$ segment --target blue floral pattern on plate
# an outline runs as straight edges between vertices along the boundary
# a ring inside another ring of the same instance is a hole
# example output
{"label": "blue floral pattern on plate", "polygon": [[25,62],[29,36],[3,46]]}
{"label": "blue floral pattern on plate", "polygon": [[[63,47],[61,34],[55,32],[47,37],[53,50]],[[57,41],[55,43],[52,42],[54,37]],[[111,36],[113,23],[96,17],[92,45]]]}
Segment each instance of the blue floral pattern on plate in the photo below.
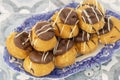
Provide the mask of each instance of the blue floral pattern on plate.
{"label": "blue floral pattern on plate", "polygon": [[[117,41],[117,42],[113,44],[105,45],[96,56],[87,58],[81,61],[77,61],[72,65],[62,69],[55,68],[54,71],[50,72],[52,73],[48,75],[43,77],[38,77],[41,78],[64,78],[76,73],[87,69],[99,64],[100,65],[104,63],[109,61],[111,59],[112,55],[116,50],[120,48],[120,41]],[[61,8],[55,10],[55,11],[47,12],[49,13],[38,14],[31,17],[25,20],[23,24],[16,28],[15,31],[19,32],[23,30],[28,31],[30,30],[33,25],[37,22],[41,20],[49,20],[54,13],[54,12],[60,9]],[[11,68],[15,70],[29,75],[33,77],[33,76],[26,72],[24,70],[22,66],[23,60],[20,60],[15,58],[10,55],[9,54],[9,53],[5,47],[4,52],[4,60]],[[120,15],[116,14],[116,13],[109,10],[107,10],[106,13],[106,15],[111,15],[117,17],[119,19],[120,19]],[[64,7],[71,7],[75,8],[78,4],[79,3],[71,3],[66,6]]]}

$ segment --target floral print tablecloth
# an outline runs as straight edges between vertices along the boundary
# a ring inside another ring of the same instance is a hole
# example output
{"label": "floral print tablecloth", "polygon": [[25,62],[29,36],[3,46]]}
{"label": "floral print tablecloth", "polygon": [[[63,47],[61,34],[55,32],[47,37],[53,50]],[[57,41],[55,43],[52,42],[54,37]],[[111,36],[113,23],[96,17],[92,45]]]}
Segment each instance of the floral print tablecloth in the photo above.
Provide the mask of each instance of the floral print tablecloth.
{"label": "floral print tablecloth", "polygon": [[[2,56],[3,51],[5,43],[5,40],[8,35],[13,29],[14,28],[21,24],[24,20],[32,15],[41,13],[46,12],[50,10],[56,9],[56,8],[67,4],[74,1],[76,2],[80,2],[83,0],[0,0],[0,80],[47,80],[45,79],[34,79],[28,76],[21,73],[19,73],[15,71],[10,68],[5,64],[3,59]],[[98,68],[93,69],[89,69],[82,72],[80,72],[67,78],[63,79],[55,79],[58,80],[120,80],[120,50],[119,50],[113,55],[112,60],[102,65],[98,66]],[[97,0],[102,3],[103,6],[107,9],[109,9],[114,11],[118,13],[120,13],[120,0]],[[54,78],[53,80],[55,80]]]}

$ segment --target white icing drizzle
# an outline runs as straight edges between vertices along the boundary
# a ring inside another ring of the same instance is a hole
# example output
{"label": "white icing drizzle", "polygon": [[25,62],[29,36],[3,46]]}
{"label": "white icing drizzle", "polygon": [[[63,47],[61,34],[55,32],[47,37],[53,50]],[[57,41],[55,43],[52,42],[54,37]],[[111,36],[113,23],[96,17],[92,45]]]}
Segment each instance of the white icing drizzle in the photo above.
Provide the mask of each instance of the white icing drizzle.
{"label": "white icing drizzle", "polygon": [[55,54],[59,44],[59,39],[54,49],[53,50],[53,54]]}
{"label": "white icing drizzle", "polygon": [[45,61],[49,53],[50,52],[47,52],[44,57],[43,60],[44,61]]}
{"label": "white icing drizzle", "polygon": [[83,20],[86,24],[86,21],[83,15],[82,17]]}
{"label": "white icing drizzle", "polygon": [[65,24],[66,23],[69,17],[73,10],[71,8],[71,10],[68,14],[65,20]]}
{"label": "white icing drizzle", "polygon": [[62,29],[60,33],[60,35],[61,35],[64,29],[65,25],[64,26],[63,24]]}
{"label": "white icing drizzle", "polygon": [[[64,24],[66,23],[68,19],[68,18],[72,12],[73,10],[71,8],[71,10],[68,14],[65,20]],[[63,25],[62,29],[61,30],[60,35],[61,35],[64,29],[65,25]]]}
{"label": "white icing drizzle", "polygon": [[54,26],[58,19],[60,14],[64,8],[62,8],[58,13],[58,14],[55,21],[54,22],[52,26]]}
{"label": "white icing drizzle", "polygon": [[32,42],[33,46],[37,43],[38,39],[34,40],[36,41],[33,40]]}
{"label": "white icing drizzle", "polygon": [[61,52],[63,50],[58,50],[55,52]]}
{"label": "white icing drizzle", "polygon": [[70,39],[72,35],[75,30],[76,27],[77,29],[77,22],[78,24],[79,20],[77,20],[73,29],[72,28],[72,32],[71,32],[69,37]]}
{"label": "white icing drizzle", "polygon": [[51,25],[52,24],[47,24],[43,26],[41,26],[43,27],[39,29],[35,32],[37,33],[43,29],[47,26]]}
{"label": "white icing drizzle", "polygon": [[67,41],[66,52],[68,49],[68,47],[70,43],[70,40]]}
{"label": "white icing drizzle", "polygon": [[84,41],[84,33],[86,32],[82,31],[82,41]]}
{"label": "white icing drizzle", "polygon": [[15,38],[19,37],[24,31],[21,32],[15,36]]}
{"label": "white icing drizzle", "polygon": [[95,15],[98,21],[100,21],[98,16],[96,12],[93,7],[91,7],[93,12],[94,12]]}
{"label": "white icing drizzle", "polygon": [[100,35],[98,30],[97,33],[99,39],[100,37]]}
{"label": "white icing drizzle", "polygon": [[102,33],[104,34],[105,33],[103,28]]}
{"label": "white icing drizzle", "polygon": [[83,10],[83,11],[88,18],[89,23],[92,24],[92,22],[89,15],[88,14],[86,10]]}
{"label": "white icing drizzle", "polygon": [[28,37],[30,40],[31,42],[31,37],[30,39],[32,32],[30,32],[28,36]]}
{"label": "white icing drizzle", "polygon": [[80,7],[80,4],[76,6],[78,7],[74,8],[76,9]]}
{"label": "white icing drizzle", "polygon": [[101,15],[103,16],[102,12],[97,8],[96,7],[97,10],[100,14]]}
{"label": "white icing drizzle", "polygon": [[108,17],[108,31],[110,31],[110,18],[112,17]]}
{"label": "white icing drizzle", "polygon": [[[99,38],[100,38],[100,34],[98,30],[96,33],[97,33],[98,37]],[[99,26],[101,25],[99,24],[98,24]]]}
{"label": "white icing drizzle", "polygon": [[44,33],[45,33],[50,30],[54,28],[49,28],[47,29],[46,30],[39,33],[38,36],[39,36]]}
{"label": "white icing drizzle", "polygon": [[45,52],[41,54],[43,55],[42,56],[41,61],[44,61]]}
{"label": "white icing drizzle", "polygon": [[22,45],[26,45],[24,44],[29,41],[29,39],[28,37],[25,41],[25,42],[22,43]]}
{"label": "white icing drizzle", "polygon": [[89,41],[90,36],[89,32],[88,34],[87,32],[87,38]]}

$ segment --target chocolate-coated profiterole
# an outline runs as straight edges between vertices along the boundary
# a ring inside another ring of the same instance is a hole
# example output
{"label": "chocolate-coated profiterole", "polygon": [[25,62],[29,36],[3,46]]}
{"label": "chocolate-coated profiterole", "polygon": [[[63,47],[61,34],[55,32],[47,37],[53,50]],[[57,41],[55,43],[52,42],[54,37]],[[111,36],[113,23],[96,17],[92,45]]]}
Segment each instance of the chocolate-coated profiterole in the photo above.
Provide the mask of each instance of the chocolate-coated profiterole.
{"label": "chocolate-coated profiterole", "polygon": [[100,10],[94,7],[90,6],[81,6],[77,9],[76,10],[78,14],[80,22],[79,20],[79,27],[83,30],[89,33],[95,33],[99,31],[99,30],[103,28],[104,24],[104,16]]}
{"label": "chocolate-coated profiterole", "polygon": [[80,31],[77,37],[75,37],[75,40],[78,51],[79,54],[88,54],[96,49],[98,45],[98,39],[96,35],[92,34],[90,34],[80,29],[79,31]]}
{"label": "chocolate-coated profiterole", "polygon": [[59,9],[61,10],[57,12],[52,16],[51,21],[52,24],[55,29],[55,31],[56,35],[62,38],[71,38],[77,36],[78,32],[79,28],[78,30],[78,25],[77,25],[79,21],[78,16],[74,9],[67,7],[68,8]]}
{"label": "chocolate-coated profiterole", "polygon": [[31,32],[30,33],[30,38],[31,44],[35,50],[36,49],[38,51],[40,51],[45,52],[50,50],[54,48],[57,42],[57,39],[56,39],[54,31],[52,26],[49,22],[45,21],[39,21],[41,22],[37,22],[35,26],[33,27]]}
{"label": "chocolate-coated profiterole", "polygon": [[105,19],[105,27],[104,25],[103,29],[101,29],[98,33],[99,42],[103,44],[110,44],[115,42],[120,39],[119,32],[120,34],[120,20],[119,20],[115,17],[111,16],[107,16]]}
{"label": "chocolate-coated profiterole", "polygon": [[75,59],[77,54],[76,47],[74,45],[74,41],[69,39],[65,39],[67,40],[59,40],[55,48],[54,49],[53,54],[54,52],[55,58],[54,62],[57,67],[61,68],[71,65],[75,62]]}
{"label": "chocolate-coated profiterole", "polygon": [[36,51],[34,51],[36,50],[32,51],[28,57],[24,60],[23,65],[23,66],[25,70],[26,71],[33,75],[38,77],[47,75],[51,73],[52,70],[53,72],[54,66],[53,60],[53,56],[52,52],[42,52],[44,53]]}
{"label": "chocolate-coated profiterole", "polygon": [[27,33],[23,31],[19,33],[15,32],[14,32],[7,38],[6,42],[7,48],[10,54],[15,57],[21,59],[23,59],[27,57],[32,50],[32,46],[31,45],[28,37],[28,33]]}

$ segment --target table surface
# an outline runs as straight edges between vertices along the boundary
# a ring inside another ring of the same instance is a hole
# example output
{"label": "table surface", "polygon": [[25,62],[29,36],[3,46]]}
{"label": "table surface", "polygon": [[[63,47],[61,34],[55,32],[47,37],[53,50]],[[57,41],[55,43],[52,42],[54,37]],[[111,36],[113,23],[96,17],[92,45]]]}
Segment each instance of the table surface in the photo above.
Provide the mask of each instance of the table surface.
{"label": "table surface", "polygon": [[[12,30],[23,22],[24,20],[32,15],[37,14],[48,11],[56,9],[56,8],[64,5],[69,3],[73,1],[77,2],[81,2],[83,0],[0,0],[0,80],[48,80],[46,79],[35,79],[31,78],[28,76],[18,72],[14,71],[7,66],[4,62],[2,56],[3,51],[5,43],[5,40],[6,38]],[[94,71],[91,69],[86,70],[82,72],[80,72],[74,75],[64,79],[59,79],[60,80],[94,80],[120,80],[120,50],[119,50],[113,55],[112,60],[100,66],[100,70]],[[99,0],[100,3],[107,9],[113,10],[114,11],[118,13],[120,13],[120,0]],[[57,79],[53,79],[53,80],[57,80]]]}

